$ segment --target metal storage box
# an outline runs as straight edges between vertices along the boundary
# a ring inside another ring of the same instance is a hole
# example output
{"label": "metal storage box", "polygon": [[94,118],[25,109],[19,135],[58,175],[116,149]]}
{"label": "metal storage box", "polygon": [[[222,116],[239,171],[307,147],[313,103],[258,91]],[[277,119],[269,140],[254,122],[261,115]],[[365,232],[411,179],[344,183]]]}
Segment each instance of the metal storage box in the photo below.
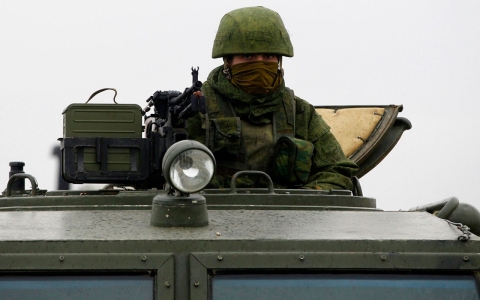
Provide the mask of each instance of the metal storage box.
{"label": "metal storage box", "polygon": [[76,183],[101,182],[107,183],[140,181],[146,179],[149,174],[148,157],[149,159],[148,140],[142,138],[142,118],[140,106],[133,104],[82,104],[76,103],[68,106],[63,112],[63,139],[61,139],[62,161],[62,174],[66,181]]}

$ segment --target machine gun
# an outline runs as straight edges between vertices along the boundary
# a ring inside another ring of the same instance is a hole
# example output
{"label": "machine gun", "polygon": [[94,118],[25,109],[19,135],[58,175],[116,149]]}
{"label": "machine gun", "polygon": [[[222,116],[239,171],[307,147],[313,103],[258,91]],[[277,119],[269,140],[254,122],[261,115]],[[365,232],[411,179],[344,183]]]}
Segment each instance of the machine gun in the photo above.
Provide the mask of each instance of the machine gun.
{"label": "machine gun", "polygon": [[[166,150],[179,141],[188,139],[188,135],[186,131],[187,124],[187,120],[199,112],[206,113],[206,101],[204,96],[199,92],[203,82],[198,81],[198,72],[199,68],[192,68],[192,85],[185,89],[183,93],[176,91],[157,91],[145,101],[149,104],[141,111],[144,119],[146,137],[152,141],[153,146],[153,171],[157,171],[161,169],[161,162]],[[147,115],[153,106],[154,113]]]}
{"label": "machine gun", "polygon": [[[206,108],[205,97],[197,93],[202,86],[202,82],[198,80],[198,72],[199,68],[192,68],[192,83],[191,87],[185,89],[183,93],[176,91],[157,91],[145,101],[149,104],[141,111],[144,116],[145,122],[146,138],[150,137],[152,133],[157,132],[163,137],[173,130],[173,128],[184,128],[186,120],[199,112],[206,113]],[[146,114],[152,107],[154,107],[154,113],[147,116]]]}

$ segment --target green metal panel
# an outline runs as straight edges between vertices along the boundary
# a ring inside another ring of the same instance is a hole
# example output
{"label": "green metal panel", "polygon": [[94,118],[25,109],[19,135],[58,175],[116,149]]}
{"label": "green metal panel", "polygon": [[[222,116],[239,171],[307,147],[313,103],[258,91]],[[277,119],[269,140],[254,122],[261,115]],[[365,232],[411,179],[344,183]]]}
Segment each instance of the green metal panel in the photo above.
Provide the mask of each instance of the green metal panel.
{"label": "green metal panel", "polygon": [[[44,271],[75,270],[149,270],[155,271],[159,269],[172,257],[172,253],[95,253],[93,250],[92,253],[86,253],[54,251],[49,253],[34,252],[30,253],[3,253],[0,256],[0,270],[40,270]],[[41,250],[33,248],[32,250]]]}
{"label": "green metal panel", "polygon": [[190,254],[190,276],[189,280],[190,298],[191,300],[202,299],[207,299],[208,293],[208,277],[207,268],[200,262],[198,260],[194,254]]}
{"label": "green metal panel", "polygon": [[[108,171],[122,171],[126,172],[131,170],[131,148],[108,148]],[[85,147],[83,155],[83,166],[85,172],[92,171],[101,171],[101,164],[97,162],[97,153],[96,148],[90,147]],[[137,167],[140,163],[140,158],[138,155],[134,157]],[[75,164],[78,165],[78,151],[75,157]]]}
{"label": "green metal panel", "polygon": [[[174,299],[175,287],[175,273],[174,275],[175,266],[174,268],[175,258],[172,254],[165,262],[157,271],[156,282],[156,300],[170,300]],[[148,254],[147,259],[152,255]]]}
{"label": "green metal panel", "polygon": [[[222,194],[209,190],[202,191],[201,195],[206,197],[209,210],[236,210],[240,209],[259,210],[364,210],[376,211],[376,200],[372,198],[347,195],[331,191],[306,190],[302,192],[298,190],[276,190],[274,194],[266,194],[266,190],[261,190],[256,194],[246,193],[243,189],[236,193],[230,193],[224,190]],[[16,197],[0,198],[0,210],[66,210],[70,207],[74,208],[92,210],[115,206],[119,209],[130,209],[128,205],[150,206],[154,197],[165,192],[157,190],[139,191],[104,190],[76,190],[47,192],[45,196]]]}
{"label": "green metal panel", "polygon": [[[438,244],[442,247],[447,247],[451,244],[460,246],[475,242],[475,246],[480,239],[473,235],[469,243],[461,243],[456,239],[463,233],[445,221],[425,212],[340,211],[297,210],[291,207],[283,210],[232,210],[209,210],[209,225],[201,228],[183,228],[163,229],[150,226],[150,211],[146,210],[146,202],[135,210],[126,210],[114,209],[110,210],[98,209],[106,203],[83,202],[86,207],[66,211],[58,210],[36,211],[2,211],[0,221],[0,241],[55,241],[59,239],[99,241],[187,240],[191,242],[203,240],[215,242],[228,241],[243,241],[247,243],[252,240],[291,243],[295,241],[291,246],[302,241],[306,245],[329,245],[345,243],[354,241],[366,248],[370,245],[379,244],[396,243],[403,246],[396,251],[415,251],[415,243]],[[81,205],[82,196],[72,197],[72,205]],[[65,198],[58,197],[58,206],[66,205]],[[28,201],[32,206],[34,198],[42,202],[41,196],[37,196]],[[104,196],[106,200],[114,200],[115,196]],[[132,201],[131,206],[140,204]],[[83,196],[85,202],[89,197]]]}
{"label": "green metal panel", "polygon": [[135,104],[77,104],[71,104],[63,111],[64,121],[64,130],[63,137],[105,137],[128,138],[142,138],[142,126],[141,107]]}
{"label": "green metal panel", "polygon": [[204,272],[224,270],[245,270],[256,271],[277,269],[283,271],[288,270],[292,271],[305,269],[314,270],[350,270],[354,269],[373,270],[456,270],[478,270],[480,266],[480,254],[476,253],[427,253],[411,252],[407,253],[383,252],[302,252],[224,252],[220,251],[213,253],[192,253],[191,256],[202,266],[199,270],[191,270],[200,279],[200,269]]}

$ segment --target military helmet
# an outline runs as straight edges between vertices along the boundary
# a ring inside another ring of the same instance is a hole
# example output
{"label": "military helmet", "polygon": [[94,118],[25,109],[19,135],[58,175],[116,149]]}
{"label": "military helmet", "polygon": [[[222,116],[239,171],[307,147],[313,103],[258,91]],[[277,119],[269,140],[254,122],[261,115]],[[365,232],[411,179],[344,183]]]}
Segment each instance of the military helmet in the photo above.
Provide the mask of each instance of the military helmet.
{"label": "military helmet", "polygon": [[224,15],[220,23],[215,39],[212,51],[212,58],[217,58],[229,55],[242,54],[268,53],[281,55],[291,57],[293,56],[293,47],[288,33],[279,14],[272,10],[262,7],[247,7],[234,10]]}

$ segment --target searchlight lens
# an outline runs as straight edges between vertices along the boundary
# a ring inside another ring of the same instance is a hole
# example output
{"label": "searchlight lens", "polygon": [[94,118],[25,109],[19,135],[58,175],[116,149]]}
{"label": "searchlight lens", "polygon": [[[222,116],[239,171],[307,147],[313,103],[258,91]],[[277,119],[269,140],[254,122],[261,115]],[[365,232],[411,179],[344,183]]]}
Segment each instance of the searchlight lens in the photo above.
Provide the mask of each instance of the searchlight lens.
{"label": "searchlight lens", "polygon": [[178,155],[172,162],[170,170],[170,176],[173,185],[181,191],[191,193],[202,189],[209,183],[214,173],[214,167],[211,157],[202,151],[194,149],[196,150],[188,150]]}
{"label": "searchlight lens", "polygon": [[171,146],[165,155],[163,163],[163,168],[165,177],[172,187],[184,193],[194,193],[204,188],[209,183],[213,176],[215,171],[215,161],[209,149],[202,144],[195,141],[181,141]]}

